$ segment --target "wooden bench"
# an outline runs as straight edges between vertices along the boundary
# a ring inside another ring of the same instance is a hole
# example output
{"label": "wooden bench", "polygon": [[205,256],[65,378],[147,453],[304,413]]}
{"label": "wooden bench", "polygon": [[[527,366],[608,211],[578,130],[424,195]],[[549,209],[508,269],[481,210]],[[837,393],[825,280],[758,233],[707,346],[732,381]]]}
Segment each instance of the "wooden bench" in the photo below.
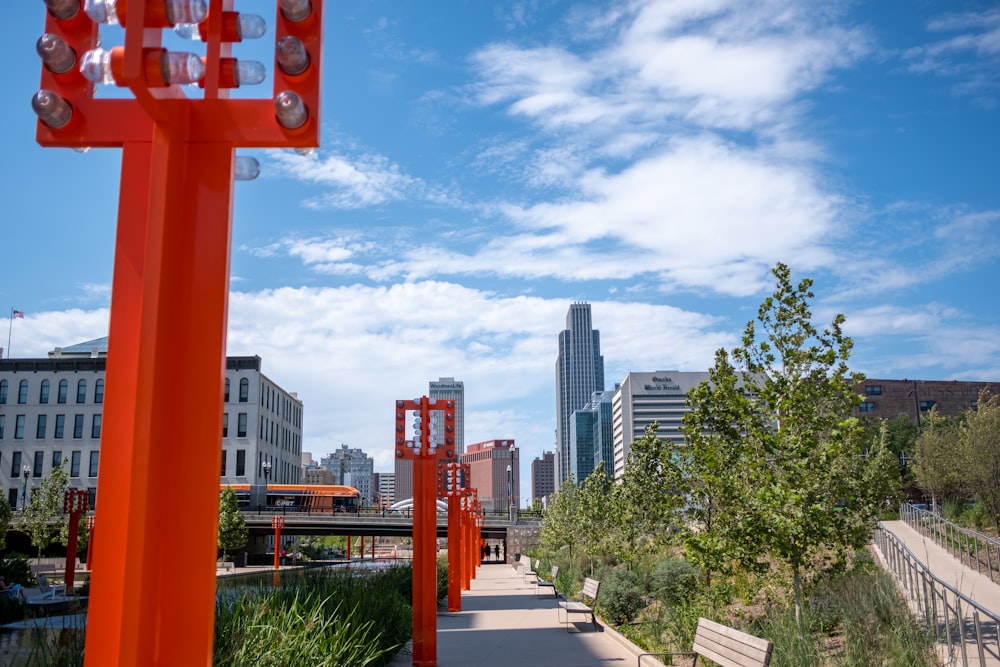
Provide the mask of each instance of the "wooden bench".
{"label": "wooden bench", "polygon": [[558,598],[558,593],[555,587],[555,583],[559,570],[559,566],[552,566],[549,580],[543,580],[538,576],[536,576],[536,597],[540,597],[540,593],[543,588],[551,588],[553,592],[554,597]]}
{"label": "wooden bench", "polygon": [[709,659],[721,667],[769,667],[772,653],[772,642],[759,638],[701,617],[698,623],[692,652],[652,654],[646,653],[638,655],[638,667],[642,666],[643,657],[661,657],[677,655],[694,655],[693,665],[697,665],[697,660],[699,656]]}
{"label": "wooden bench", "polygon": [[[591,622],[596,632],[597,629],[596,618],[592,607],[583,602],[565,599],[559,601],[557,611],[557,618],[562,622],[566,624],[567,631],[569,631],[569,614],[589,614],[591,618]],[[585,599],[590,598],[591,604],[595,604],[599,593],[600,581],[589,578],[585,578],[581,596]],[[558,609],[562,609],[565,613],[566,618],[563,621]]]}

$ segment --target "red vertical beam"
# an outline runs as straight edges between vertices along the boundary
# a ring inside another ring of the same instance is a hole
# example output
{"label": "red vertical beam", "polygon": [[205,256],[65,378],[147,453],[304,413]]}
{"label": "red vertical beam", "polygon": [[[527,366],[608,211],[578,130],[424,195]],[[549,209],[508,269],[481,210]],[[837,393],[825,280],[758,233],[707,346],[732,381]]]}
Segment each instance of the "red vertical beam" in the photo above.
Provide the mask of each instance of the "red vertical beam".
{"label": "red vertical beam", "polygon": [[347,539],[346,558],[348,562],[352,559],[352,536],[348,535]]}
{"label": "red vertical beam", "polygon": [[414,458],[414,521],[413,526],[414,542],[413,565],[414,594],[413,605],[413,664],[417,667],[435,667],[437,663],[436,656],[436,609],[437,605],[436,582],[436,460],[427,455],[428,434],[430,427],[428,399],[424,396],[420,402],[420,409],[422,429],[420,455]]}
{"label": "red vertical beam", "polygon": [[[231,145],[211,143],[189,144],[177,139],[186,131],[186,115],[178,112],[170,125],[156,125],[150,142],[124,145],[112,297],[99,497],[106,529],[96,545],[85,652],[87,667],[125,665],[206,664],[212,656],[218,511],[218,482],[217,467],[187,464],[184,484],[175,488],[169,502],[148,490],[160,487],[160,474],[184,461],[215,460],[219,457],[228,294],[233,152]],[[186,436],[178,440],[164,424],[163,406],[184,400]],[[185,549],[177,549],[179,536],[184,536]]]}
{"label": "red vertical beam", "polygon": [[448,544],[448,611],[461,611],[462,562],[463,558],[461,532],[462,534],[461,517],[461,498],[453,493],[448,496],[447,540]]}

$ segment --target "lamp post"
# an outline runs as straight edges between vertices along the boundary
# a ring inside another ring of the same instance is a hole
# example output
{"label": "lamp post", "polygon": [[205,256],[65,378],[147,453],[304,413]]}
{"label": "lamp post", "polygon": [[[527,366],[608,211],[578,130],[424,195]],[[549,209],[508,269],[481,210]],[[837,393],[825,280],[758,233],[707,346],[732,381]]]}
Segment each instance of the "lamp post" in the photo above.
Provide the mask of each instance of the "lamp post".
{"label": "lamp post", "polygon": [[26,496],[27,489],[28,479],[32,471],[31,467],[25,464],[22,469],[23,476],[22,489],[22,510],[26,509],[27,505],[27,494]]}
{"label": "lamp post", "polygon": [[[272,467],[272,462],[269,460],[265,460],[261,465],[264,478],[264,485],[263,493],[257,496],[258,502],[258,509],[261,504],[266,508],[268,507],[268,488],[269,478]],[[263,499],[263,503],[260,503],[261,496]]]}
{"label": "lamp post", "polygon": [[514,503],[513,490],[513,469],[511,464],[507,464],[507,476],[508,486],[507,490],[508,502],[508,508],[509,520],[513,523],[516,518],[516,507]]}

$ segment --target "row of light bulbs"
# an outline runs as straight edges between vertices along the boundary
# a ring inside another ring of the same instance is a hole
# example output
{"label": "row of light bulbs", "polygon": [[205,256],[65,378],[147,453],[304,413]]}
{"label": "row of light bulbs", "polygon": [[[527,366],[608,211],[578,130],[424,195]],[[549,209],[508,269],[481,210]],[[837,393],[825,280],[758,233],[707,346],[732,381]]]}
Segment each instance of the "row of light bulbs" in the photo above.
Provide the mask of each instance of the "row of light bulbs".
{"label": "row of light bulbs", "polygon": [[[36,49],[47,70],[57,75],[69,73],[77,63],[81,74],[91,82],[103,84],[121,84],[115,79],[112,62],[123,55],[120,47],[111,49],[98,48],[87,51],[78,60],[78,53],[57,35],[46,33],[37,40]],[[163,15],[179,36],[188,39],[205,41],[204,24],[208,11],[207,0],[163,0]],[[160,74],[165,85],[197,85],[202,83],[205,75],[204,60],[194,53],[163,51],[158,52]],[[54,91],[41,89],[32,97],[32,107],[42,123],[53,129],[64,127],[72,117],[72,104]],[[301,40],[293,36],[284,36],[275,44],[275,59],[279,68],[287,75],[295,76],[307,71],[311,58]],[[236,41],[259,38],[266,33],[266,21],[258,15],[225,12],[223,41]],[[274,99],[276,121],[290,131],[301,127],[308,119],[308,112],[301,97],[292,90],[278,92]],[[266,78],[266,68],[261,62],[230,59],[231,80],[220,83],[226,88],[260,84]],[[117,0],[84,0],[82,10],[96,23],[111,25],[120,24],[125,4],[119,5]],[[312,12],[311,0],[279,0],[279,8],[286,20],[293,22],[305,20]],[[81,9],[80,0],[44,0],[50,14],[58,20],[73,19]],[[259,165],[254,158],[237,158],[236,180],[251,180],[259,174]]]}

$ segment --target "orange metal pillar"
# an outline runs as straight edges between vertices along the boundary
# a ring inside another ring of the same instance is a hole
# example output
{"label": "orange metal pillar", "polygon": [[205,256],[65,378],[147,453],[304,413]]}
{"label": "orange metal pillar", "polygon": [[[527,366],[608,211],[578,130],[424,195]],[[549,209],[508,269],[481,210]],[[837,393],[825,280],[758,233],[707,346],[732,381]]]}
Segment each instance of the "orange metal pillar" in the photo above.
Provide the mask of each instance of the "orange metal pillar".
{"label": "orange metal pillar", "polygon": [[348,535],[347,537],[346,556],[346,560],[349,562],[352,558],[352,536]]}
{"label": "orange metal pillar", "polygon": [[275,531],[274,558],[274,570],[280,569],[280,564],[281,542],[280,540],[281,530],[284,525],[284,517],[280,516],[274,516],[272,519],[272,526]]}
{"label": "orange metal pillar", "polygon": [[64,505],[63,510],[70,515],[68,528],[67,551],[65,571],[65,590],[68,594],[72,592],[74,584],[77,546],[78,528],[80,519],[87,506],[88,495],[87,491],[80,489],[67,489],[64,493]]}
{"label": "orange metal pillar", "polygon": [[457,495],[449,495],[448,500],[448,517],[447,521],[448,529],[448,610],[452,612],[461,611],[462,555],[461,522],[461,498]]}
{"label": "orange metal pillar", "polygon": [[86,565],[88,570],[93,570],[92,553],[95,535],[95,516],[91,515],[86,517],[86,524],[88,533],[87,546]]}
{"label": "orange metal pillar", "polygon": [[420,667],[432,667],[436,666],[436,612],[437,604],[436,581],[436,545],[435,460],[428,457],[414,458],[413,579],[414,584],[413,601],[414,624],[413,633],[413,665]]}

